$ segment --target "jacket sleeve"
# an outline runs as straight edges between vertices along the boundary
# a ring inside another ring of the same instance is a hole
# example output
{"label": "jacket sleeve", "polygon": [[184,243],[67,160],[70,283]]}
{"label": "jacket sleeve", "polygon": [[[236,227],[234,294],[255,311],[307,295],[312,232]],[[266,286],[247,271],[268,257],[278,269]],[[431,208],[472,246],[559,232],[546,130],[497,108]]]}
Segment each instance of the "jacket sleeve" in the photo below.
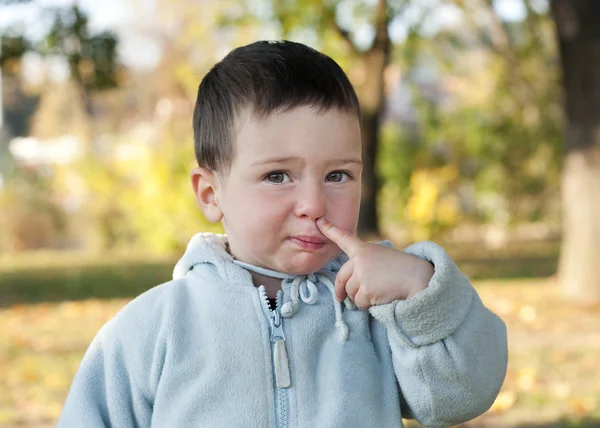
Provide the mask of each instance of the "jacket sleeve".
{"label": "jacket sleeve", "polygon": [[423,425],[439,427],[455,425],[474,418],[485,412],[493,403],[503,383],[507,365],[507,345],[506,328],[501,319],[484,307],[478,295],[470,283],[443,249],[432,242],[420,242],[409,247],[403,251],[429,261],[435,266],[435,272],[427,288],[408,300],[401,300],[371,307],[369,313],[387,328],[396,377],[401,391],[401,409],[404,418],[414,418]]}
{"label": "jacket sleeve", "polygon": [[124,340],[119,337],[116,319],[113,319],[100,330],[88,349],[76,374],[58,422],[57,428],[75,428],[80,427],[93,428],[116,427],[122,428],[137,427],[147,427],[151,426],[152,406],[150,401],[140,386],[136,364],[127,359]]}

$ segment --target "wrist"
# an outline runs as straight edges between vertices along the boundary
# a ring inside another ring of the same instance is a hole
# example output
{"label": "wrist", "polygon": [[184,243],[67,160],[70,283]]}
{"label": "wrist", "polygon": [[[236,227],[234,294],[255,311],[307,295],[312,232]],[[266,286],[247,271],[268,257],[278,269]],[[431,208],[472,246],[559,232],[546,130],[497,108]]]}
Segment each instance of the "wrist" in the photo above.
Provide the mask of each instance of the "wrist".
{"label": "wrist", "polygon": [[433,264],[427,260],[419,259],[418,267],[415,271],[414,280],[408,294],[405,299],[407,300],[413,297],[420,292],[427,288],[435,271]]}

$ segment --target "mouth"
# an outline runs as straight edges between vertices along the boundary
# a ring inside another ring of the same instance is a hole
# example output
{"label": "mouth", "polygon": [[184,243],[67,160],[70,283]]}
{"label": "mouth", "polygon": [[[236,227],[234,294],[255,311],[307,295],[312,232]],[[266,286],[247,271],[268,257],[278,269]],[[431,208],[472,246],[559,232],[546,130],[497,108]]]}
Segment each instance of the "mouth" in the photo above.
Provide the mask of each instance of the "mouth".
{"label": "mouth", "polygon": [[301,235],[290,237],[290,241],[297,246],[305,250],[317,250],[322,248],[325,244],[325,240],[322,238],[317,236]]}

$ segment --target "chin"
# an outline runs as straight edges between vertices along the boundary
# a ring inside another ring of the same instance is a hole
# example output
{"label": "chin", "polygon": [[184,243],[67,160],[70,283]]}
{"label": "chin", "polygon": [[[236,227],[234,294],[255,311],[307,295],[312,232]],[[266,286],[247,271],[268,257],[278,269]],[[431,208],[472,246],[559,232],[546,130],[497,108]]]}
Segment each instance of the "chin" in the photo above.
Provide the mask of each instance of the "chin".
{"label": "chin", "polygon": [[289,274],[298,275],[302,275],[314,273],[322,269],[333,257],[323,257],[322,255],[318,257],[312,256],[307,257],[302,260],[298,260],[294,263],[285,266],[285,272]]}

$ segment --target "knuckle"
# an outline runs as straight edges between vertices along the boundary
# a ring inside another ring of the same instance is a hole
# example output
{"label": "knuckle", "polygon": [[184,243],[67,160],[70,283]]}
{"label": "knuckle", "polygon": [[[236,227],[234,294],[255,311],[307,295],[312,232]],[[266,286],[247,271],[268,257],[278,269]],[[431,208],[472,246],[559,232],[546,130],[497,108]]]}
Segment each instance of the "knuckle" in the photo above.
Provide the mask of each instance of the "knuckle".
{"label": "knuckle", "polygon": [[364,264],[368,258],[368,256],[362,248],[358,250],[354,256],[354,259],[355,263],[360,264]]}
{"label": "knuckle", "polygon": [[368,283],[368,275],[365,275],[365,273],[364,269],[360,268],[358,269],[356,269],[353,275],[356,275],[357,280],[360,282],[363,287],[366,287]]}

